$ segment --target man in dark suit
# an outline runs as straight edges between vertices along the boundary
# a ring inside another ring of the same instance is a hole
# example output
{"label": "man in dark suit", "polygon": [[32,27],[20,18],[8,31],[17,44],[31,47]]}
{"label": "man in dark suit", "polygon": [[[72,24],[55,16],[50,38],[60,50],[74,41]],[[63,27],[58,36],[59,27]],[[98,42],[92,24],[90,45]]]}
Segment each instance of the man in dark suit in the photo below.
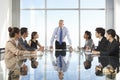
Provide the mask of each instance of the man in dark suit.
{"label": "man in dark suit", "polygon": [[108,40],[104,37],[105,31],[106,30],[100,27],[98,28],[96,28],[95,32],[96,30],[95,36],[96,34],[96,38],[99,38],[99,42],[97,48],[94,50],[99,51],[105,51],[108,44]]}
{"label": "man in dark suit", "polygon": [[21,31],[21,36],[18,41],[19,41],[19,42],[23,49],[30,51],[34,51],[35,49],[30,47],[27,42],[26,39],[27,36],[28,38],[28,29],[24,27],[22,29],[21,27],[20,33]]}

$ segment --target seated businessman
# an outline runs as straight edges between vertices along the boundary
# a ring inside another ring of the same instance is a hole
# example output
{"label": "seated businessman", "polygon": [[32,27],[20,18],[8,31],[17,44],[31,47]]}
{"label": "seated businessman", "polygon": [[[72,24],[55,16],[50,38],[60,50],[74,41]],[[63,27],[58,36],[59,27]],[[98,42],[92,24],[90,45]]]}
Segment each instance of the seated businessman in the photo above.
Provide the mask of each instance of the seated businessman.
{"label": "seated businessman", "polygon": [[24,49],[30,51],[34,51],[35,49],[36,48],[31,48],[28,44],[26,40],[26,37],[28,37],[28,28],[24,27],[22,29],[21,27],[20,33],[21,31],[21,36],[18,41],[19,41],[19,42],[22,47],[22,49]]}

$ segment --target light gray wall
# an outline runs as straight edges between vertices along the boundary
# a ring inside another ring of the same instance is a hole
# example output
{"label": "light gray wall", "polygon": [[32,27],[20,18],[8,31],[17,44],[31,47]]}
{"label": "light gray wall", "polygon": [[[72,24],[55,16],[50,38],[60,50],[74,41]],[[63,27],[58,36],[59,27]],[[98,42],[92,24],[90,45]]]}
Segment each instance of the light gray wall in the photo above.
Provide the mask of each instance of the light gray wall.
{"label": "light gray wall", "polygon": [[0,47],[5,47],[5,44],[8,38],[8,27],[11,26],[12,22],[12,9],[11,4],[12,6],[12,0],[0,0]]}
{"label": "light gray wall", "polygon": [[120,0],[114,0],[114,5],[115,9],[114,10],[114,15],[115,25],[115,29],[118,35],[120,36]]}
{"label": "light gray wall", "polygon": [[106,0],[106,29],[114,29],[114,0]]}
{"label": "light gray wall", "polygon": [[12,0],[12,26],[16,27],[20,27],[20,0]]}

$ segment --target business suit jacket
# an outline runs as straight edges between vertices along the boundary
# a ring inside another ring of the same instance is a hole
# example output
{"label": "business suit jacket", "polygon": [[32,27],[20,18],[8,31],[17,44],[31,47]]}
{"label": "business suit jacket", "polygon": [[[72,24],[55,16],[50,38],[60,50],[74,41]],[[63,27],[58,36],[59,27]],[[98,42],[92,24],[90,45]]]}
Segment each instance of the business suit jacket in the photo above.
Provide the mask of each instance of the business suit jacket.
{"label": "business suit jacket", "polygon": [[100,51],[100,54],[101,56],[104,55],[112,56],[119,57],[119,44],[115,39],[110,43],[109,41],[106,51]]}
{"label": "business suit jacket", "polygon": [[108,45],[108,41],[104,36],[102,39],[98,44],[97,48],[94,50],[101,51],[106,51],[106,49]]}
{"label": "business suit jacket", "polygon": [[4,56],[6,67],[11,70],[15,68],[15,67],[18,62],[18,58],[16,57],[22,55],[26,53],[30,53],[31,52],[24,50],[20,50],[19,47],[20,49],[20,45],[16,45],[15,39],[13,38],[12,38],[8,41],[7,41],[5,49],[5,55]]}
{"label": "business suit jacket", "polygon": [[22,38],[18,38],[20,39],[18,40],[20,44],[22,47],[21,49],[30,51],[34,51],[36,49],[31,47],[30,47],[25,40],[24,42]]}

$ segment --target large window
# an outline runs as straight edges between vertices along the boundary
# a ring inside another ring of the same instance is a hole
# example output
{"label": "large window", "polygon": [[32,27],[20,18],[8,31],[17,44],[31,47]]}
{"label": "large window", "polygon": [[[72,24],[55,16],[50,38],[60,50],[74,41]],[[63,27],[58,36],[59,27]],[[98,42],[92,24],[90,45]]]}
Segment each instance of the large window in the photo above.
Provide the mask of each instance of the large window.
{"label": "large window", "polygon": [[78,8],[78,0],[47,0],[47,7],[50,8]]}
{"label": "large window", "polygon": [[[77,44],[78,46],[78,39],[79,41],[78,36],[78,15],[77,11],[58,11],[60,10],[56,11],[52,10],[54,11],[48,11],[47,14],[48,18],[47,16],[47,23],[48,21],[47,26],[47,34],[48,36],[47,41],[49,46],[50,42],[50,40],[52,35],[51,31],[52,33],[57,26],[58,28],[58,23],[59,19],[64,19],[64,25],[68,28],[70,35],[70,36],[72,40],[74,48]],[[73,41],[76,40],[75,42]]]}
{"label": "large window", "polygon": [[95,31],[96,27],[105,27],[105,11],[101,10],[103,11],[99,10],[82,10],[81,13],[81,17],[80,15],[81,19],[81,29],[80,30],[81,36],[80,40],[81,38],[81,44],[83,47],[84,43],[84,41],[83,43],[84,39],[83,36],[85,31],[87,31],[85,30],[91,31],[93,40],[94,40],[94,42],[96,45],[96,47],[98,42],[95,36]]}
{"label": "large window", "polygon": [[80,0],[81,5],[80,3],[81,7],[82,8],[105,8],[105,0]]}
{"label": "large window", "polygon": [[21,0],[21,21],[20,26],[22,27],[24,26],[29,28],[29,36],[28,40],[30,37],[30,35],[32,31],[37,31],[39,34],[39,40],[43,45],[48,46],[50,45],[50,39],[52,35],[54,28],[58,26],[58,21],[61,19],[63,19],[65,23],[64,22],[65,26],[69,29],[71,40],[72,38],[72,44],[75,49],[78,45],[82,46],[84,45],[84,41],[83,34],[84,36],[84,31],[87,30],[91,31],[92,35],[92,38],[94,38],[94,41],[97,46],[97,40],[95,37],[95,28],[98,27],[105,27],[106,23],[105,25],[105,0]]}
{"label": "large window", "polygon": [[41,44],[45,44],[45,26],[44,28],[45,24],[44,13],[44,11],[36,11],[30,10],[32,11],[21,11],[21,27],[27,27],[29,32],[29,35],[27,39],[30,40],[31,36],[31,34],[33,31],[37,31],[39,35],[39,39],[37,40],[39,40]]}

